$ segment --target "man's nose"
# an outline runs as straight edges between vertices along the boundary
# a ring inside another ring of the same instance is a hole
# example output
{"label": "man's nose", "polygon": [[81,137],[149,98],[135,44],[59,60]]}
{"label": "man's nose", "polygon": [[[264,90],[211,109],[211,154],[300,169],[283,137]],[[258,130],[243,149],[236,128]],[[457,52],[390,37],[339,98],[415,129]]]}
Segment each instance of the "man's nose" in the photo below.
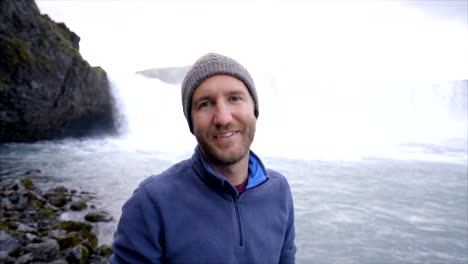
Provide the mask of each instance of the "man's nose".
{"label": "man's nose", "polygon": [[228,124],[231,122],[232,118],[232,116],[229,107],[224,103],[217,103],[216,106],[216,110],[214,114],[213,120],[215,125],[219,126],[223,126]]}

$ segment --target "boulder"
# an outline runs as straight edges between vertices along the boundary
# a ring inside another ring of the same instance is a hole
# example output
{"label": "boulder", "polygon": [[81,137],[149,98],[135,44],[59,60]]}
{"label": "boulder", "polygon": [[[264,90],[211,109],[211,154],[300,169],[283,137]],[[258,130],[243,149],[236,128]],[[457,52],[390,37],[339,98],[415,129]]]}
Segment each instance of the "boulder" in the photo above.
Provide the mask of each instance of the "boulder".
{"label": "boulder", "polygon": [[108,212],[104,211],[96,211],[88,213],[85,217],[85,221],[86,220],[90,222],[108,222],[113,220],[113,217]]}
{"label": "boulder", "polygon": [[32,243],[28,244],[25,248],[26,251],[32,253],[35,260],[43,261],[47,261],[56,257],[59,252],[59,246],[56,240],[48,238],[46,238],[43,242],[39,243]]}

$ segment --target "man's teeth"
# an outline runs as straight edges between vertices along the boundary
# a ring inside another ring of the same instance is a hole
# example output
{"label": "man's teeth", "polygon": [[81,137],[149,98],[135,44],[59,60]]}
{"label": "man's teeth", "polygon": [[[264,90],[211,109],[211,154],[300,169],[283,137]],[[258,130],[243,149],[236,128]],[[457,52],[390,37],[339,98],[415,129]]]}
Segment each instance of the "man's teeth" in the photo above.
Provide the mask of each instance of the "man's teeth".
{"label": "man's teeth", "polygon": [[226,138],[231,136],[235,134],[235,132],[228,132],[223,134],[219,134],[215,137],[220,138]]}

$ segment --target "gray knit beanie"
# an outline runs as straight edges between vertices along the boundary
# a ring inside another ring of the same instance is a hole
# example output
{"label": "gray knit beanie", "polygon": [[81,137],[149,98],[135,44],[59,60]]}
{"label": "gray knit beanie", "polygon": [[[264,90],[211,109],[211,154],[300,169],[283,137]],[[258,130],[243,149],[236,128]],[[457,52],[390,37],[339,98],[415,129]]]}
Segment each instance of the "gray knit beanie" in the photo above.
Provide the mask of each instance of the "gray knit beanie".
{"label": "gray knit beanie", "polygon": [[197,60],[190,68],[186,74],[182,84],[182,102],[184,114],[188,122],[190,130],[193,134],[193,126],[191,113],[192,97],[196,88],[205,80],[215,75],[219,75],[223,74],[232,76],[242,81],[246,86],[254,102],[254,114],[257,118],[259,114],[257,92],[252,78],[248,71],[243,66],[233,59],[226,56],[214,53],[208,53]]}

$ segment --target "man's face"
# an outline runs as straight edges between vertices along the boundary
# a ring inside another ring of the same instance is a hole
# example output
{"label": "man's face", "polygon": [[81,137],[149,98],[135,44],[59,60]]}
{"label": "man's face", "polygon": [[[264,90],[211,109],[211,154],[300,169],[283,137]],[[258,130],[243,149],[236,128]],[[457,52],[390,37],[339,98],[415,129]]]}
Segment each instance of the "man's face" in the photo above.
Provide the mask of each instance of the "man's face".
{"label": "man's face", "polygon": [[243,159],[248,159],[249,150],[254,138],[256,126],[256,118],[254,114],[254,105],[253,100],[243,82],[233,77],[226,75],[215,75],[203,81],[194,92],[192,99],[192,112],[193,132],[204,154],[208,161],[217,165],[231,165],[236,163]]}

